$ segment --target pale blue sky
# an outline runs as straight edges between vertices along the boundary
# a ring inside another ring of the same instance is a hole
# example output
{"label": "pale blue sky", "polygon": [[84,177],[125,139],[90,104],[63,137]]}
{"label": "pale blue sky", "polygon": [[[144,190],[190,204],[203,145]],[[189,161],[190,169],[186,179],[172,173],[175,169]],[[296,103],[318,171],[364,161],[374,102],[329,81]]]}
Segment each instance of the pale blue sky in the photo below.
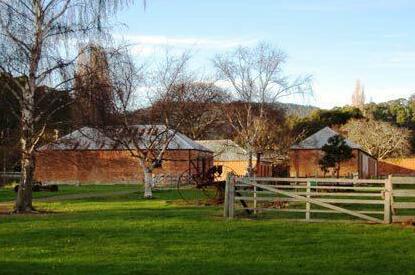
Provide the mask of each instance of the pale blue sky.
{"label": "pale blue sky", "polygon": [[366,89],[367,99],[372,99],[376,102],[402,97],[407,97],[415,91],[415,1],[411,0],[149,0],[145,12],[138,0],[136,4],[118,15],[118,21],[125,23],[126,27],[115,30],[133,43],[138,43],[134,50],[148,56],[164,45],[173,45],[179,50],[189,48],[193,50],[195,57],[194,64],[207,71],[211,70],[210,60],[216,53],[223,52],[239,45],[253,45],[259,41],[268,41],[285,51],[289,58],[285,69],[289,75],[312,74],[315,81],[315,96],[306,100],[294,99],[290,100],[299,103],[311,104],[326,108],[350,103],[356,80],[361,79]]}

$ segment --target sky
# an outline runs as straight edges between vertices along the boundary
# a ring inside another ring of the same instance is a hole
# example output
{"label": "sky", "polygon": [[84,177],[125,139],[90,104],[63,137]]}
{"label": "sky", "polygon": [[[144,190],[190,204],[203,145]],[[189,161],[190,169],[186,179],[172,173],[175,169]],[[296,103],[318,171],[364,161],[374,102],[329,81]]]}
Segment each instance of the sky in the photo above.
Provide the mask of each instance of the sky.
{"label": "sky", "polygon": [[364,84],[367,101],[381,102],[402,97],[408,97],[415,92],[415,1],[411,0],[147,0],[146,10],[139,0],[135,4],[119,13],[116,19],[120,24],[114,30],[114,35],[131,43],[133,52],[137,59],[147,56],[160,56],[160,49],[171,47],[178,51],[190,49],[194,55],[193,66],[198,70],[209,73],[213,70],[211,60],[216,54],[228,51],[238,46],[255,46],[258,42],[265,41],[284,51],[288,57],[284,72],[290,76],[313,75],[314,96],[303,98],[286,98],[286,102],[314,105],[323,108],[330,108],[350,104],[353,91],[358,79]]}

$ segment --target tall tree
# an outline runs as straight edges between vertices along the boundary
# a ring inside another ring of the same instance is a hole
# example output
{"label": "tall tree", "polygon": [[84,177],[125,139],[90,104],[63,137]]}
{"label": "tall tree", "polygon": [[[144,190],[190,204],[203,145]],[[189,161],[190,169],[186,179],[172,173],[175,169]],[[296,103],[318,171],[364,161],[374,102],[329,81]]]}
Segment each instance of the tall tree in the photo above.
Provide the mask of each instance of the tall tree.
{"label": "tall tree", "polygon": [[299,77],[291,82],[283,73],[283,68],[286,58],[284,53],[268,44],[264,43],[260,43],[256,47],[250,48],[240,47],[227,54],[217,56],[213,61],[218,73],[219,79],[231,87],[231,101],[238,101],[241,106],[237,108],[225,108],[225,115],[230,125],[237,134],[239,139],[243,141],[249,157],[248,170],[249,175],[253,175],[253,156],[255,152],[255,146],[263,128],[263,124],[267,116],[266,106],[272,104],[284,97],[311,92],[310,77]]}
{"label": "tall tree", "polygon": [[106,109],[106,103],[111,97],[111,87],[109,67],[105,49],[96,43],[91,43],[81,48],[78,61],[76,67],[74,86],[74,99],[75,107],[72,116],[77,128],[87,125],[90,126],[95,126],[108,119],[107,116],[111,115],[109,110]]}
{"label": "tall tree", "polygon": [[364,110],[365,100],[364,86],[362,85],[360,80],[357,80],[356,82],[356,86],[354,92],[352,96],[352,106],[358,108],[362,111]]}
{"label": "tall tree", "polygon": [[[36,114],[35,96],[40,86],[45,85],[52,86],[56,89],[66,89],[73,83],[74,65],[78,55],[72,53],[71,45],[97,38],[106,30],[105,20],[123,4],[131,1],[115,0],[20,0],[16,1],[0,0],[0,73],[5,73],[11,76],[10,79],[17,88],[17,92],[13,87],[7,86],[13,93],[19,104],[19,111],[21,130],[20,142],[21,158],[21,182],[15,203],[15,212],[19,213],[33,210],[31,186],[35,164],[34,159],[34,151],[39,140],[51,115],[63,106],[54,100],[52,105],[57,104],[57,108],[50,109],[46,112],[40,112]],[[15,77],[24,75],[28,80],[23,82],[15,81]],[[43,121],[42,125],[35,127],[36,123]]]}

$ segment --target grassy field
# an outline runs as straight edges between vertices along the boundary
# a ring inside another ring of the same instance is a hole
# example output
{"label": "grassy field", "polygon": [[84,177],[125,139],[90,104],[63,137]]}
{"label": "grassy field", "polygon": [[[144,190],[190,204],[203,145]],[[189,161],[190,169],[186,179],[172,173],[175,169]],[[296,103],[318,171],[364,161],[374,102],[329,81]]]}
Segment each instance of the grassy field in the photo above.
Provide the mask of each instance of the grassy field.
{"label": "grassy field", "polygon": [[[33,194],[34,198],[46,198],[65,195],[80,194],[91,193],[112,192],[117,191],[115,192],[121,191],[138,190],[137,185],[86,185],[81,187],[72,185],[59,185],[59,192],[34,192]],[[10,185],[0,188],[0,202],[10,201],[15,199],[16,194],[13,190],[14,185]]]}
{"label": "grassy field", "polygon": [[[35,202],[36,207],[55,213],[30,216],[0,216],[0,274],[124,274],[128,273],[147,274],[285,274],[365,274],[415,274],[413,266],[415,259],[415,229],[396,226],[332,223],[309,224],[278,219],[239,219],[226,222],[222,217],[222,208],[198,206],[182,202],[174,191],[157,191],[153,200],[143,200],[139,192],[98,198],[63,200],[51,202]],[[80,193],[102,188],[103,192],[116,191],[129,186],[85,186],[81,187],[64,187],[65,192]],[[6,198],[5,190],[1,190],[2,198]]]}

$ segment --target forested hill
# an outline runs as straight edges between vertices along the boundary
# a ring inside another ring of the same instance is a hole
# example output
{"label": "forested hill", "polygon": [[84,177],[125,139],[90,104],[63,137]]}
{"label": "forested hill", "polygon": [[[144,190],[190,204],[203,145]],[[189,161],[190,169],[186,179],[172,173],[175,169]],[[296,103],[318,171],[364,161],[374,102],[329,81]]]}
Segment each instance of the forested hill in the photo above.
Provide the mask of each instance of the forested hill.
{"label": "forested hill", "polygon": [[285,110],[287,115],[294,115],[300,117],[306,117],[310,115],[313,111],[318,110],[319,110],[319,108],[314,106],[308,105],[304,105],[289,103],[277,103],[276,105],[284,110]]}

